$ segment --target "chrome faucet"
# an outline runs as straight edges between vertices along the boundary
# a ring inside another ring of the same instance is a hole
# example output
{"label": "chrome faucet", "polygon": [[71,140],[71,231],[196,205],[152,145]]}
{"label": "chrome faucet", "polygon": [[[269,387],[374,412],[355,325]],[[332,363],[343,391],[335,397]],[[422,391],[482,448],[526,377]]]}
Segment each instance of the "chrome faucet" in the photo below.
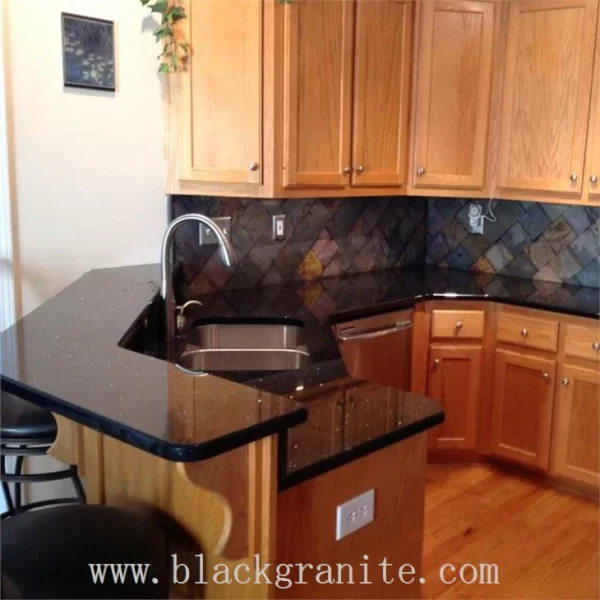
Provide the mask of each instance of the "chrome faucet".
{"label": "chrome faucet", "polygon": [[209,218],[203,215],[195,213],[191,213],[179,217],[173,220],[164,232],[161,247],[161,286],[160,293],[164,301],[165,311],[166,335],[167,342],[177,337],[177,307],[175,303],[173,291],[171,247],[174,233],[180,225],[186,222],[194,221],[206,226],[215,234],[219,248],[219,255],[224,265],[231,268],[237,261],[235,252],[231,244],[220,228]]}

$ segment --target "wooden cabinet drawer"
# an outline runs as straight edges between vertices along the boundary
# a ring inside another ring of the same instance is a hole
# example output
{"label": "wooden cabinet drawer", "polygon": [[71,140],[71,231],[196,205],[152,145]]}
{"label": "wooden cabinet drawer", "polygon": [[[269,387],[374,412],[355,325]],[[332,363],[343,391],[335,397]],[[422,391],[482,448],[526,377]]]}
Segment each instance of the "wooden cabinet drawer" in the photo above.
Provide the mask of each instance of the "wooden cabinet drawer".
{"label": "wooden cabinet drawer", "polygon": [[569,324],[565,325],[566,329],[565,342],[565,355],[593,360],[600,360],[600,328],[598,322],[591,320],[589,326]]}
{"label": "wooden cabinet drawer", "polygon": [[432,317],[431,337],[438,339],[459,339],[464,338],[479,339],[483,337],[485,316],[483,310],[432,310]]}
{"label": "wooden cabinet drawer", "polygon": [[498,341],[541,350],[556,352],[558,343],[558,322],[539,318],[526,316],[515,313],[507,313],[503,312],[499,314],[497,330],[497,337]]}

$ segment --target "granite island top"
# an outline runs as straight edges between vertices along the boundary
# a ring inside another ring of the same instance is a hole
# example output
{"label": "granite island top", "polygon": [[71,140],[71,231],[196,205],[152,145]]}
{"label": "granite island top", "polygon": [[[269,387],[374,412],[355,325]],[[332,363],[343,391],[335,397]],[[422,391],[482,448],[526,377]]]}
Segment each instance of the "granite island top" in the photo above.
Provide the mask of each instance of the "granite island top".
{"label": "granite island top", "polygon": [[[597,318],[599,295],[596,289],[469,273],[433,267],[419,267],[321,280],[295,286],[274,286],[204,295],[198,317],[290,319],[303,324],[310,361],[305,369],[270,374],[230,376],[189,376],[167,361],[122,347],[124,336],[134,322],[149,321],[148,315],[160,308],[157,298],[159,266],[155,265],[92,270],[0,335],[0,369],[2,388],[64,416],[144,450],[173,461],[194,461],[206,459],[272,434],[280,434],[280,486],[284,488],[443,422],[443,412],[438,402],[421,395],[348,378],[330,323],[407,307],[427,298],[485,299]],[[341,385],[351,388],[356,397],[373,404],[372,423],[356,416],[352,437],[341,434],[330,444],[315,443],[310,434],[302,436],[333,410],[331,389]],[[313,394],[310,402],[303,401],[308,392]],[[294,444],[287,443],[293,434]]]}

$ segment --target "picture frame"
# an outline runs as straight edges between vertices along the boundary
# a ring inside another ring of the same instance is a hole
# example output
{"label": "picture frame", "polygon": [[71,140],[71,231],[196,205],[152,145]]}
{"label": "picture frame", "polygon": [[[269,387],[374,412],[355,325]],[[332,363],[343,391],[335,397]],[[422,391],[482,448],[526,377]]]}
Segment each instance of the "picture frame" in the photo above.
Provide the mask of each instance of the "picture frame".
{"label": "picture frame", "polygon": [[92,89],[114,92],[116,88],[114,21],[63,12],[61,16],[62,32],[63,78],[65,87]]}

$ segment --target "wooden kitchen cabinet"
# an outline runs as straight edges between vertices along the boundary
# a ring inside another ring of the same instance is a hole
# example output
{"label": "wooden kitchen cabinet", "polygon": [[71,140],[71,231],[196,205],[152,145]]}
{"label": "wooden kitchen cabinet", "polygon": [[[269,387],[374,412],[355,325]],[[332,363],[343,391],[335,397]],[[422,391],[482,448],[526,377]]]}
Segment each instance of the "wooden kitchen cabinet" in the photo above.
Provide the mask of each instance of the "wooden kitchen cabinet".
{"label": "wooden kitchen cabinet", "polygon": [[167,78],[167,191],[171,193],[266,197],[313,197],[316,190],[323,196],[395,195],[406,192],[415,0],[296,0],[287,4],[272,0],[181,0],[188,16],[177,24],[192,47],[188,66],[180,73]]}
{"label": "wooden kitchen cabinet", "polygon": [[548,471],[552,412],[555,384],[556,361],[552,359],[530,354],[525,350],[511,351],[497,348],[495,358],[491,438],[491,452],[496,456],[503,457],[522,464]]}
{"label": "wooden kitchen cabinet", "polygon": [[409,0],[392,1],[370,0],[358,0],[356,4],[356,37],[355,44],[352,171],[351,185],[355,187],[384,186],[400,186],[406,182],[411,77],[414,12],[414,2]]}
{"label": "wooden kitchen cabinet", "polygon": [[586,367],[571,365],[564,365],[559,372],[560,383],[557,387],[555,416],[552,446],[552,474],[596,487],[600,487],[600,373],[597,366]]}
{"label": "wooden kitchen cabinet", "polygon": [[592,76],[597,20],[598,0],[520,0],[510,3],[507,33],[507,45],[504,57],[504,84],[498,184],[501,198],[505,192],[509,195],[522,192],[536,192],[560,194],[573,200],[581,198]]}
{"label": "wooden kitchen cabinet", "polygon": [[417,75],[417,87],[415,107],[415,133],[412,184],[415,188],[434,188],[483,190],[486,180],[492,75],[495,47],[495,27],[500,5],[489,1],[433,0],[421,3],[420,36]]}
{"label": "wooden kitchen cabinet", "polygon": [[301,0],[286,8],[284,67],[284,155],[283,170],[285,187],[343,187],[399,186],[405,183],[408,130],[414,1],[363,0],[339,2],[327,0]]}
{"label": "wooden kitchen cabinet", "polygon": [[482,345],[434,344],[430,349],[427,395],[440,401],[445,412],[445,419],[443,424],[430,430],[428,447],[443,450],[477,450],[478,411],[481,389]]}
{"label": "wooden kitchen cabinet", "polygon": [[[217,185],[235,184],[249,193],[261,184],[262,142],[261,120],[262,106],[261,75],[262,71],[262,14],[260,1],[228,0],[225,8],[222,0],[203,0],[186,2],[187,18],[180,22],[193,49],[189,59],[188,72],[177,80],[177,88],[173,89],[174,117],[167,143],[177,149],[177,165],[171,167],[177,171],[177,178],[186,182],[202,182]],[[170,82],[175,87],[175,78]]]}
{"label": "wooden kitchen cabinet", "polygon": [[586,159],[586,175],[584,183],[584,192],[587,188],[588,199],[592,201],[600,201],[600,16],[598,21],[595,64],[594,68],[593,85],[592,104],[589,122]]}
{"label": "wooden kitchen cabinet", "polygon": [[354,5],[350,2],[332,2],[328,0],[301,1],[286,8],[285,21],[284,73],[284,183],[285,187],[305,186],[314,187],[344,187],[349,180],[351,131],[352,87],[352,60],[354,20]]}

